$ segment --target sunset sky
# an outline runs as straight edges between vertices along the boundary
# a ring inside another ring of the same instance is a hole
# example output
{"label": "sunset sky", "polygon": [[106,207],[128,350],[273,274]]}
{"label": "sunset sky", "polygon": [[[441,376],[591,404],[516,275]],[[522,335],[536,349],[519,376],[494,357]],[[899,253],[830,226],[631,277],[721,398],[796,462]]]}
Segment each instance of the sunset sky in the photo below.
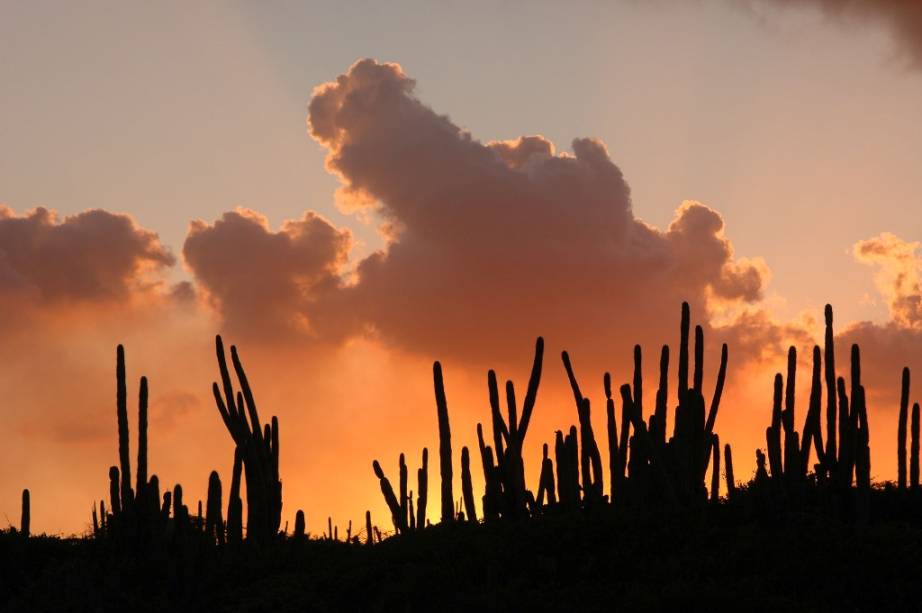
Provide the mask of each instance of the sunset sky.
{"label": "sunset sky", "polygon": [[770,415],[772,378],[789,343],[801,353],[799,397],[809,389],[809,349],[821,338],[822,305],[834,305],[841,373],[850,342],[861,343],[871,412],[872,476],[895,478],[896,398],[902,366],[915,368],[914,401],[922,398],[922,6],[910,2],[858,0],[627,0],[618,2],[252,3],[0,3],[0,368],[1,420],[0,523],[16,517],[22,487],[32,489],[33,530],[71,533],[86,530],[91,504],[106,495],[108,466],[117,463],[114,380],[115,345],[126,344],[133,446],[138,376],[151,378],[151,467],[164,483],[182,482],[190,501],[202,498],[212,468],[228,480],[234,450],[209,394],[215,376],[214,333],[239,346],[264,418],[279,415],[285,523],[303,507],[310,531],[319,532],[330,514],[341,526],[371,510],[380,526],[389,524],[370,462],[377,457],[393,477],[401,450],[415,470],[422,446],[438,449],[430,364],[443,360],[457,463],[461,445],[476,446],[475,425],[489,420],[485,372],[492,367],[524,389],[536,335],[546,337],[545,375],[526,444],[528,457],[577,419],[558,355],[567,348],[594,405],[598,436],[604,442],[602,372],[626,383],[633,344],[643,344],[649,394],[661,344],[677,345],[680,302],[687,299],[707,339],[706,386],[711,389],[720,341],[731,347],[727,389],[716,429],[734,448],[737,479],[748,479]]}

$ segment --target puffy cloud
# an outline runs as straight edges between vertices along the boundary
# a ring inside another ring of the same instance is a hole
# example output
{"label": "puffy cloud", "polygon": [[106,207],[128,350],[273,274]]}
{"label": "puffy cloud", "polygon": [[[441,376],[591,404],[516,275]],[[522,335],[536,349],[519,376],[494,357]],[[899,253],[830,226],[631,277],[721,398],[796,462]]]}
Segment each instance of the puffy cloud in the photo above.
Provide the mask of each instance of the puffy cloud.
{"label": "puffy cloud", "polygon": [[922,286],[920,280],[922,269],[922,259],[916,253],[920,246],[920,242],[906,242],[890,233],[883,233],[875,237],[860,241],[853,248],[854,257],[860,262],[877,267],[876,282],[881,295],[887,300],[891,322],[898,327],[922,330]]}
{"label": "puffy cloud", "polygon": [[915,0],[757,0],[763,3],[786,7],[814,7],[834,19],[854,23],[879,22],[889,30],[912,66],[922,69],[922,3]]}
{"label": "puffy cloud", "polygon": [[750,303],[761,298],[767,271],[761,262],[735,258],[720,215],[701,203],[683,202],[666,231],[653,228],[633,216],[629,186],[601,141],[587,138],[573,140],[571,153],[556,153],[552,144],[541,136],[483,144],[446,117],[433,111],[414,96],[414,83],[399,66],[366,59],[356,63],[335,81],[316,87],[309,109],[310,132],[328,151],[326,166],[342,180],[340,199],[355,209],[376,211],[388,225],[391,241],[386,249],[364,259],[357,266],[355,282],[331,294],[318,306],[327,323],[346,329],[367,325],[392,344],[425,353],[494,359],[529,346],[535,335],[543,334],[578,345],[594,356],[606,355],[618,335],[624,344],[654,339],[663,343],[664,326],[672,330],[681,300],[689,300],[698,317],[706,315],[709,298],[731,303]]}
{"label": "puffy cloud", "polygon": [[0,206],[0,298],[8,309],[14,304],[21,307],[66,305],[86,303],[110,303],[130,300],[133,293],[148,290],[159,284],[152,275],[172,265],[175,259],[160,242],[156,234],[138,227],[129,216],[98,210],[90,210],[59,220],[54,212],[44,208],[37,208],[23,215],[18,215],[8,207]]}
{"label": "puffy cloud", "polygon": [[254,336],[268,336],[274,340],[286,334],[317,335],[310,313],[314,302],[340,285],[339,269],[345,263],[352,241],[350,231],[337,229],[316,213],[307,212],[301,220],[286,221],[277,233],[271,230],[265,217],[251,210],[237,209],[224,215],[212,225],[200,220],[192,221],[183,249],[184,259],[198,281],[221,312],[229,332]]}
{"label": "puffy cloud", "polygon": [[[860,322],[847,327],[840,335],[844,347],[856,342],[862,349],[862,370],[867,381],[874,387],[882,401],[891,404],[898,398],[901,371],[904,366],[912,367],[915,373],[922,374],[922,284],[922,259],[918,254],[920,243],[905,241],[890,233],[883,233],[875,237],[857,242],[852,251],[858,261],[875,267],[878,290],[888,302],[889,320],[883,324]],[[913,398],[922,400],[917,382]]]}

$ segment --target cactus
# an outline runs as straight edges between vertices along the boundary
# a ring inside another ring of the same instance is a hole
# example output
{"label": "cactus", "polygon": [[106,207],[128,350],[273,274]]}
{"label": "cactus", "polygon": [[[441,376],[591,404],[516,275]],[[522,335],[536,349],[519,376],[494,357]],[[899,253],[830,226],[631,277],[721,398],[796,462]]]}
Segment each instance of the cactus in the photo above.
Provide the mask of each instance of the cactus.
{"label": "cactus", "polygon": [[126,509],[130,506],[132,498],[130,465],[129,434],[127,411],[127,394],[124,347],[120,344],[117,348],[117,365],[116,369],[117,389],[117,395],[116,399],[121,483],[120,486],[121,508]]}
{"label": "cactus", "polygon": [[678,373],[678,403],[682,405],[688,388],[688,341],[690,322],[690,310],[687,302],[683,302],[681,311],[680,330],[680,347]]}
{"label": "cactus", "polygon": [[216,353],[222,385],[214,381],[212,389],[218,411],[237,448],[242,451],[243,469],[247,487],[247,538],[261,543],[270,541],[277,536],[281,522],[282,500],[282,485],[279,474],[279,427],[277,418],[272,416],[271,425],[262,428],[253,394],[235,346],[231,346],[232,364],[241,389],[235,393],[226,360],[223,342],[220,336],[216,336]]}
{"label": "cactus", "polygon": [[399,512],[401,516],[400,524],[406,529],[413,525],[409,520],[409,499],[407,494],[408,486],[408,472],[405,460],[405,456],[402,452],[399,456],[399,491],[400,495],[399,502]]}
{"label": "cactus", "polygon": [[821,465],[825,463],[825,449],[823,443],[821,422],[822,400],[821,365],[821,349],[817,346],[813,347],[813,364],[810,395],[809,400],[809,406],[803,429],[803,437],[801,441],[801,458],[800,475],[806,475],[809,465],[811,446],[815,447],[818,461]]}
{"label": "cactus", "polygon": [[736,484],[734,476],[733,468],[731,447],[730,444],[725,444],[724,449],[724,459],[726,483],[727,487],[728,498],[732,499],[736,493]]}
{"label": "cactus", "polygon": [[491,410],[496,466],[492,467],[491,450],[483,443],[482,427],[478,427],[478,438],[484,470],[486,486],[484,515],[488,518],[500,515],[514,517],[526,514],[534,497],[526,488],[522,450],[536,399],[542,371],[544,343],[543,338],[536,339],[534,360],[520,416],[517,407],[514,385],[510,380],[505,384],[508,424],[504,421],[500,407],[498,383],[495,371],[488,371],[488,393]]}
{"label": "cactus", "polygon": [[[623,478],[623,470],[620,465],[617,424],[615,418],[615,404],[612,397],[611,386],[611,378],[610,374],[606,372],[603,378],[603,384],[606,400],[607,436],[608,436],[609,452],[610,494],[610,500],[614,503],[617,495],[620,489],[620,483]],[[547,455],[545,445],[545,458]]]}
{"label": "cactus", "polygon": [[303,510],[298,509],[296,513],[294,532],[294,538],[299,539],[303,539],[305,536],[306,527],[305,516]]}
{"label": "cactus", "polygon": [[369,510],[366,510],[365,514],[366,534],[366,544],[370,546],[374,543],[374,535],[372,527],[371,514]]}
{"label": "cactus", "polygon": [[781,407],[783,382],[781,373],[779,373],[775,375],[772,415],[771,425],[766,429],[766,435],[767,449],[771,476],[773,480],[778,481],[781,479],[783,473],[782,454],[780,438],[780,429],[782,421],[782,411]]}
{"label": "cactus", "polygon": [[[219,475],[216,471],[212,471],[209,477],[207,496],[207,506],[205,522],[205,532],[208,538],[215,541],[220,545],[224,545],[225,535],[224,524],[222,514],[222,486]],[[198,514],[201,515],[201,509]]]}
{"label": "cactus", "polygon": [[906,451],[908,410],[910,382],[910,372],[908,368],[904,367],[902,371],[901,384],[901,390],[898,427],[898,486],[900,490],[905,490],[907,486],[907,456]]}
{"label": "cactus", "polygon": [[428,449],[423,447],[422,454],[422,465],[417,472],[417,491],[416,530],[422,530],[425,526],[425,521],[427,505],[428,491]]}
{"label": "cactus", "polygon": [[913,489],[919,489],[919,469],[920,425],[920,407],[919,403],[914,403],[912,408],[911,419],[911,434],[910,457],[910,484]]}
{"label": "cactus", "polygon": [[403,513],[403,508],[396,495],[390,482],[385,475],[378,461],[374,459],[373,464],[373,470],[379,481],[381,490],[387,504],[391,512],[395,531],[399,534],[405,533],[407,529],[405,521],[406,516]]}
{"label": "cactus", "polygon": [[477,515],[474,500],[473,489],[471,481],[470,462],[469,449],[464,445],[461,452],[462,490],[465,513],[468,521],[477,523]]}
{"label": "cactus", "polygon": [[826,396],[827,400],[826,411],[827,434],[826,443],[826,454],[827,470],[831,471],[834,467],[837,457],[836,427],[837,411],[837,396],[835,366],[834,335],[832,327],[833,321],[833,313],[831,305],[827,304],[824,309],[825,327],[824,357],[825,369]]}
{"label": "cactus", "polygon": [[[591,423],[589,399],[583,396],[576,380],[568,353],[563,350],[561,357],[569,380],[576,404],[580,430],[580,466],[582,477],[582,489],[586,504],[592,504],[601,501],[604,488],[600,453],[594,435]],[[634,386],[640,386],[639,368],[635,368]],[[639,347],[635,347],[635,365],[639,365],[640,356]]]}
{"label": "cactus", "polygon": [[23,489],[22,494],[21,516],[20,531],[22,535],[27,538],[31,535],[31,516],[30,493],[29,489]]}
{"label": "cactus", "polygon": [[447,405],[441,366],[439,362],[435,362],[433,366],[433,374],[438,420],[441,490],[441,522],[451,522],[454,518],[452,484],[453,477],[452,470],[451,436]]}
{"label": "cactus", "polygon": [[712,502],[717,503],[719,499],[720,467],[720,445],[718,436],[714,434],[712,447],[713,451],[710,497]]}
{"label": "cactus", "polygon": [[118,517],[121,513],[121,500],[119,492],[119,468],[113,465],[109,470],[110,492],[110,506],[113,516]]}
{"label": "cactus", "polygon": [[242,540],[242,500],[240,497],[240,490],[243,459],[243,450],[239,447],[235,449],[232,476],[231,486],[228,497],[227,524],[227,538],[229,542],[238,543]]}
{"label": "cactus", "polygon": [[138,431],[138,458],[136,480],[136,496],[141,500],[144,496],[144,491],[148,482],[147,474],[148,470],[147,458],[148,450],[148,419],[147,415],[148,409],[148,381],[146,376],[140,377],[139,394]]}

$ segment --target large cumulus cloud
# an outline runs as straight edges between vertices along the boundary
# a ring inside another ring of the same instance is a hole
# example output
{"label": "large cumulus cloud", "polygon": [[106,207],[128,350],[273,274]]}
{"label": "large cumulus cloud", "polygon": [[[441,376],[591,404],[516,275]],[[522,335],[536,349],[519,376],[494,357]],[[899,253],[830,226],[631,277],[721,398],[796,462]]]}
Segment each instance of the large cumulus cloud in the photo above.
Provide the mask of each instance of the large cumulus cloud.
{"label": "large cumulus cloud", "polygon": [[418,351],[481,356],[527,345],[533,336],[541,333],[579,344],[595,355],[609,350],[617,335],[626,343],[648,340],[676,318],[678,303],[687,299],[705,320],[710,302],[749,303],[760,300],[767,275],[763,263],[735,257],[719,213],[698,202],[682,203],[667,230],[656,229],[633,217],[630,188],[602,142],[589,138],[575,139],[570,153],[557,153],[552,143],[538,135],[502,142],[480,142],[443,115],[439,115],[414,96],[414,82],[396,65],[362,59],[334,81],[317,87],[309,107],[309,131],[328,150],[327,167],[341,178],[340,202],[349,209],[374,210],[385,222],[390,244],[357,264],[356,281],[327,296],[320,307],[324,321],[342,328],[369,327],[390,343]]}

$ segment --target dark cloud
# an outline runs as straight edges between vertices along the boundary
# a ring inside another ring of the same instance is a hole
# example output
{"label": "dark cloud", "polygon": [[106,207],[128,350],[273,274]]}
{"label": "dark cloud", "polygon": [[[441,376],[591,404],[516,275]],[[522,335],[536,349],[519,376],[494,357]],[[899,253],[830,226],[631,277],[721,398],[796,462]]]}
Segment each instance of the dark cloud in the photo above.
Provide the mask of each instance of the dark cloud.
{"label": "dark cloud", "polygon": [[314,335],[318,333],[310,315],[313,303],[340,285],[339,272],[346,260],[352,241],[350,231],[337,229],[319,215],[308,211],[301,220],[285,222],[279,231],[272,231],[264,217],[253,211],[239,209],[226,213],[211,225],[203,221],[192,221],[183,249],[184,258],[200,286],[204,288],[223,316],[228,332],[276,339],[285,335]]}
{"label": "dark cloud", "polygon": [[156,234],[138,227],[128,216],[97,210],[90,210],[59,220],[54,212],[40,207],[20,216],[7,207],[0,207],[0,300],[24,304],[29,306],[120,301],[129,298],[132,292],[151,288],[151,275],[172,265],[175,259],[160,242]]}
{"label": "dark cloud", "polygon": [[483,144],[446,117],[435,113],[413,95],[415,83],[396,65],[362,59],[334,81],[316,88],[309,110],[310,133],[329,150],[326,166],[341,179],[340,201],[349,208],[375,211],[389,224],[391,241],[386,249],[359,262],[355,283],[328,296],[319,307],[324,322],[346,329],[366,325],[392,344],[423,352],[486,357],[529,346],[535,335],[544,334],[579,345],[595,355],[606,354],[617,337],[622,344],[662,337],[664,326],[673,327],[681,300],[689,300],[699,319],[706,319],[709,302],[748,303],[761,299],[766,271],[762,263],[736,258],[718,212],[691,201],[679,207],[670,226],[663,232],[633,217],[629,186],[601,141],[589,138],[574,139],[571,153],[556,153],[552,144],[541,136]]}
{"label": "dark cloud", "polygon": [[782,7],[808,7],[818,9],[831,18],[844,22],[858,24],[873,23],[882,25],[889,30],[900,49],[914,68],[922,69],[922,3],[917,0],[756,0],[764,4]]}

